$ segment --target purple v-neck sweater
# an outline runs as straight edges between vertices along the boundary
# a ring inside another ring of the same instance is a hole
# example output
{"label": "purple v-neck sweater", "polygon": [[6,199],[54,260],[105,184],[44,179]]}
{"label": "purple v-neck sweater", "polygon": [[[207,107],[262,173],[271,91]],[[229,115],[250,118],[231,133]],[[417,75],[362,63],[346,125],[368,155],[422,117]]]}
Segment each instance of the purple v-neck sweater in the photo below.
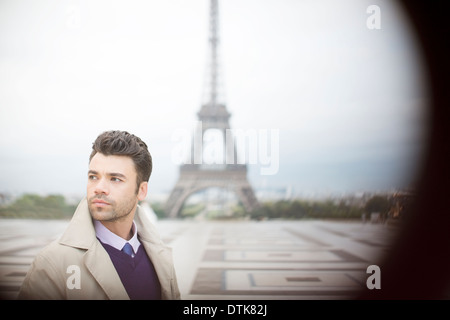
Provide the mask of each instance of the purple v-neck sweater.
{"label": "purple v-neck sweater", "polygon": [[157,300],[161,299],[161,288],[155,269],[146,252],[142,244],[140,245],[138,251],[133,258],[121,251],[111,246],[100,241],[100,242],[108,253],[119,276],[131,300]]}

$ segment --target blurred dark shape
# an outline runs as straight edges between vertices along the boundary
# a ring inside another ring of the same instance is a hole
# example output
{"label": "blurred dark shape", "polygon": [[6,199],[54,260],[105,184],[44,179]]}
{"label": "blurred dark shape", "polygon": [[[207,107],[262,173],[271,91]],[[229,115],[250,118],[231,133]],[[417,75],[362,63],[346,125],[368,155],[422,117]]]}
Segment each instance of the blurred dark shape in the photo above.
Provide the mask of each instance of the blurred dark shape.
{"label": "blurred dark shape", "polygon": [[416,33],[427,70],[426,76],[429,81],[431,99],[430,104],[430,131],[424,163],[416,189],[416,197],[406,213],[407,217],[396,241],[392,244],[392,249],[384,261],[380,264],[381,272],[381,290],[363,290],[359,298],[366,299],[450,299],[450,211],[449,207],[450,165],[450,91],[448,87],[450,71],[448,60],[450,53],[449,47],[450,31],[447,15],[447,1],[422,1],[402,1],[403,6]]}

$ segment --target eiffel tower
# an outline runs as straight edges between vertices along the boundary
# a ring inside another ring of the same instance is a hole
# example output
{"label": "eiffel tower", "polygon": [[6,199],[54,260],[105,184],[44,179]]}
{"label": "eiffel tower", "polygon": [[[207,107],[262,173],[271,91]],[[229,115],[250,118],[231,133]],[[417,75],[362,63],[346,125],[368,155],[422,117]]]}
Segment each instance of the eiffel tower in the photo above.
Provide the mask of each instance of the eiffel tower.
{"label": "eiffel tower", "polygon": [[[253,190],[247,178],[247,164],[238,164],[235,143],[229,143],[231,137],[229,119],[231,115],[227,110],[225,105],[219,98],[219,75],[218,52],[219,41],[218,32],[218,0],[210,0],[209,57],[210,61],[206,88],[206,101],[197,114],[199,121],[192,140],[190,158],[188,162],[180,166],[179,177],[166,203],[165,212],[168,217],[175,218],[179,215],[184,203],[190,195],[202,190],[215,187],[233,191],[248,212],[259,206]],[[220,130],[223,140],[222,149],[223,161],[219,163],[203,163],[203,142],[204,132],[210,129]]]}

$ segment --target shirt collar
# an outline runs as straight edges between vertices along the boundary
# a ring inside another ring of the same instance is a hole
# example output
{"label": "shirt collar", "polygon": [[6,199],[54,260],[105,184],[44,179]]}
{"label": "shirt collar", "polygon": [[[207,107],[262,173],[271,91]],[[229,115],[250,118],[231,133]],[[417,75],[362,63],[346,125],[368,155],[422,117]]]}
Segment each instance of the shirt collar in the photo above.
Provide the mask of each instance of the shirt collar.
{"label": "shirt collar", "polygon": [[95,228],[96,236],[100,241],[113,247],[121,251],[123,247],[127,241],[133,248],[134,253],[136,254],[138,249],[140,245],[140,241],[138,240],[137,233],[137,226],[133,220],[132,229],[133,235],[131,239],[128,241],[115,234],[105,227],[100,221],[94,220],[94,224]]}

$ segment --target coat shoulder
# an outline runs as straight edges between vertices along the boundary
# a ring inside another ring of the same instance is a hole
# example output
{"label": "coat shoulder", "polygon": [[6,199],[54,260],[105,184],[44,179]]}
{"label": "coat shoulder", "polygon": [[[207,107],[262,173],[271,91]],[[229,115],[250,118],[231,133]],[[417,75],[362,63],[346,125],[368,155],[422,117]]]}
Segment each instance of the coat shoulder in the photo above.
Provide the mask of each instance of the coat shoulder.
{"label": "coat shoulder", "polygon": [[63,264],[64,265],[71,261],[75,264],[76,263],[80,263],[80,259],[81,259],[86,250],[81,249],[65,245],[60,243],[58,238],[43,248],[38,254],[35,259],[36,262],[46,262],[55,265],[55,266]]}
{"label": "coat shoulder", "polygon": [[42,249],[36,256],[29,269],[20,290],[18,298],[21,299],[64,299],[65,295],[65,290],[67,267],[71,265],[79,265],[82,257],[82,253],[79,249],[66,246],[59,243],[59,239],[53,241]]}

